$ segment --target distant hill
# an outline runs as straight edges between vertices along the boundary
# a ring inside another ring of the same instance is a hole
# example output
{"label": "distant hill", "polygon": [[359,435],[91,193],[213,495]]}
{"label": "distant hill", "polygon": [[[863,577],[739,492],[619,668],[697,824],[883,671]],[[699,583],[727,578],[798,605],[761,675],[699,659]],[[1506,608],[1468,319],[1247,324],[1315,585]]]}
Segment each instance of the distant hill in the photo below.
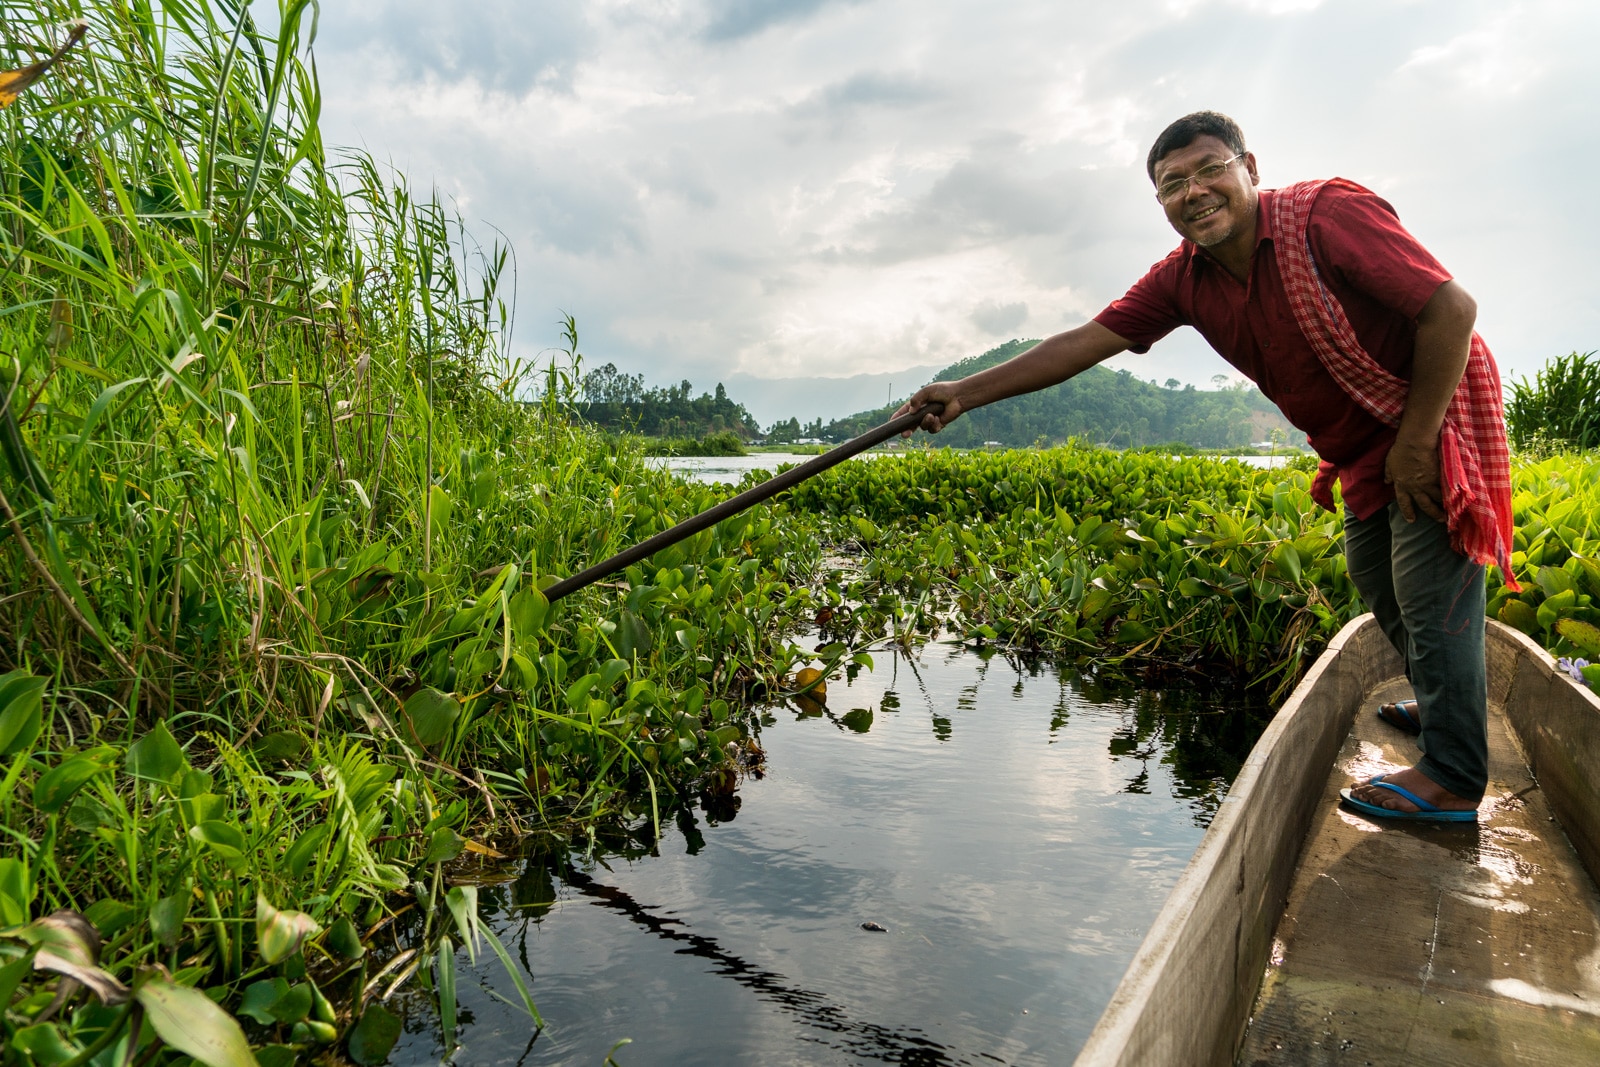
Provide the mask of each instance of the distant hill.
{"label": "distant hill", "polygon": [[[1243,384],[1217,390],[1198,390],[1191,386],[1165,388],[1140,379],[1128,371],[1095,367],[1058,386],[1006,400],[966,414],[934,439],[940,446],[975,447],[991,441],[1014,448],[1073,437],[1124,448],[1179,442],[1198,448],[1235,448],[1266,439],[1274,428],[1283,430],[1285,441],[1299,444],[1304,438],[1257,389]],[[998,364],[1032,348],[1039,341],[1018,339],[951,365],[928,380],[954,380]],[[822,429],[824,439],[845,440],[888,419],[902,399],[885,406],[835,420]]]}

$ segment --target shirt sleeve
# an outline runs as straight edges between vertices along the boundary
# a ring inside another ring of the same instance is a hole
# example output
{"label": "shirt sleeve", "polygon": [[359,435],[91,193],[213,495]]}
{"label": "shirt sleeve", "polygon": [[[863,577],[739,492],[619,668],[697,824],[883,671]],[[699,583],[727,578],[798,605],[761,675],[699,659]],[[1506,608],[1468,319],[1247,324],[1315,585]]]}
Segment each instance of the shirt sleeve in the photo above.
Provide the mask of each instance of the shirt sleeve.
{"label": "shirt sleeve", "polygon": [[1308,238],[1318,267],[1336,275],[1346,284],[1406,318],[1414,320],[1441,284],[1452,279],[1441,263],[1404,228],[1390,203],[1370,192],[1341,188],[1328,190],[1316,200],[1308,227]]}
{"label": "shirt sleeve", "polygon": [[1130,342],[1130,351],[1139,354],[1148,352],[1151,346],[1176,328],[1189,324],[1183,315],[1177,299],[1177,281],[1180,263],[1179,257],[1187,254],[1181,247],[1155,265],[1120,298],[1114,301],[1095,317],[1094,321]]}

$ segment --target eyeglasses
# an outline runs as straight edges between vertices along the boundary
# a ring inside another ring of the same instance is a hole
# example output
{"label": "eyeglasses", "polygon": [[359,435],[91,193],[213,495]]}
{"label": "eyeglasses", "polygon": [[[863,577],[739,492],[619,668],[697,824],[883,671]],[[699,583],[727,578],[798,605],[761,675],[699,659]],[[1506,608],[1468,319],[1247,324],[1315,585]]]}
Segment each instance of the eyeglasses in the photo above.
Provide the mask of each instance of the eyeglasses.
{"label": "eyeglasses", "polygon": [[1210,163],[1188,177],[1169,180],[1158,187],[1155,193],[1159,202],[1166,203],[1186,193],[1190,182],[1194,182],[1202,189],[1208,188],[1222,178],[1232,164],[1242,158],[1239,154],[1227,160]]}

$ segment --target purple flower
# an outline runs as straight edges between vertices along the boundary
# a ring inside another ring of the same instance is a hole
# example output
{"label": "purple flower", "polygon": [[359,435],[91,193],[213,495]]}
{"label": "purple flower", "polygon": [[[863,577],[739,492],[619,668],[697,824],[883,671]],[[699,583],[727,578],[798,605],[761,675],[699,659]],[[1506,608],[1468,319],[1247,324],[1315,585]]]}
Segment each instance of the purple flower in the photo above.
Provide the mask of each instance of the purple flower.
{"label": "purple flower", "polygon": [[1582,668],[1589,666],[1588,661],[1582,658],[1570,659],[1563,657],[1557,660],[1558,669],[1566,673],[1579,684],[1587,686],[1588,682],[1582,672]]}

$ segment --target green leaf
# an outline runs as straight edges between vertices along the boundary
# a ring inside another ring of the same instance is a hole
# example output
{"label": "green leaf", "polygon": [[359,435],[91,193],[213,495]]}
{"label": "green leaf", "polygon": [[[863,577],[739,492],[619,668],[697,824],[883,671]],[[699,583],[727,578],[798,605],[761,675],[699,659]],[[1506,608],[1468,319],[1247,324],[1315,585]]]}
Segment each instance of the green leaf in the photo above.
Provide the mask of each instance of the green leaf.
{"label": "green leaf", "polygon": [[477,890],[476,886],[457,886],[451,888],[446,896],[447,907],[455,920],[469,954],[469,960],[475,964],[477,950],[481,933],[479,924]]}
{"label": "green leaf", "polygon": [[431,687],[424,687],[411,695],[405,702],[405,712],[417,741],[426,748],[445,740],[461,711],[460,705],[455,696]]}
{"label": "green leaf", "polygon": [[28,1062],[44,1067],[54,1067],[74,1058],[80,1050],[63,1036],[55,1023],[46,1022],[17,1029],[8,1043],[12,1049],[25,1054]]}
{"label": "green leaf", "polygon": [[348,1051],[351,1059],[362,1067],[373,1067],[384,1062],[397,1041],[402,1029],[401,1018],[388,1011],[381,1003],[370,1003],[351,1032],[348,1042]]}
{"label": "green leaf", "polygon": [[1499,614],[1500,621],[1525,633],[1531,635],[1538,629],[1539,623],[1535,610],[1523,600],[1512,599],[1507,601],[1501,608]]}
{"label": "green leaf", "polygon": [[39,735],[41,728],[42,694],[46,683],[46,678],[32,676],[22,671],[12,671],[0,677],[0,755],[11,756],[30,748]]}
{"label": "green leaf", "polygon": [[0,966],[0,1005],[9,1005],[19,985],[32,969],[32,954],[25,954]]}
{"label": "green leaf", "polygon": [[448,827],[441,827],[432,834],[421,862],[426,865],[445,862],[459,856],[466,846],[466,839]]}
{"label": "green leaf", "polygon": [[246,842],[242,832],[230,823],[218,820],[208,820],[192,827],[187,834],[191,839],[206,846],[220,857],[229,868],[237,872],[243,869],[246,859],[245,854]]}
{"label": "green leaf", "polygon": [[264,736],[253,746],[253,750],[258,759],[265,761],[292,760],[300,756],[307,747],[307,742],[301,735],[292,731],[277,731]]}
{"label": "green leaf", "polygon": [[273,978],[255,982],[246,987],[238,1011],[240,1015],[248,1016],[263,1025],[270,1025],[279,1020],[273,1009],[289,990],[289,983],[284,978]]}
{"label": "green leaf", "polygon": [[1285,542],[1279,545],[1273,550],[1271,555],[1276,568],[1280,576],[1291,582],[1299,582],[1302,571],[1301,561],[1297,551],[1293,544]]}
{"label": "green leaf", "polygon": [[158,723],[129,747],[126,762],[127,773],[136,778],[166,783],[170,781],[185,765],[183,753],[163,721]]}
{"label": "green leaf", "polygon": [[319,823],[298,837],[285,852],[284,865],[294,877],[299,878],[303,876],[313,857],[319,850],[332,831],[329,823]]}
{"label": "green leaf", "polygon": [[297,953],[306,939],[321,932],[321,927],[309,914],[298,911],[276,909],[263,894],[257,893],[256,931],[258,952],[267,964],[275,964]]}
{"label": "green leaf", "polygon": [[359,932],[352,921],[348,916],[342,916],[330,928],[325,939],[326,946],[347,959],[358,959],[366,954],[366,947],[362,944]]}
{"label": "green leaf", "polygon": [[442,486],[432,485],[429,490],[430,515],[428,520],[434,537],[441,537],[447,534],[453,510],[453,503],[450,496]]}
{"label": "green leaf", "polygon": [[1600,628],[1590,623],[1574,618],[1562,618],[1556,624],[1556,631],[1583,651],[1590,657],[1600,660]]}
{"label": "green leaf", "polygon": [[631,611],[624,609],[619,619],[615,636],[617,651],[626,658],[648,655],[653,646],[653,636],[649,626]]}
{"label": "green leaf", "polygon": [[161,977],[154,977],[145,981],[134,995],[144,1009],[147,1021],[166,1044],[210,1067],[257,1067],[257,1062],[237,1022],[201,991],[183,987]]}
{"label": "green leaf", "polygon": [[104,898],[90,905],[83,913],[86,920],[90,922],[103,939],[113,937],[137,919],[139,911],[131,905],[111,898]]}
{"label": "green leaf", "polygon": [[260,1067],[293,1067],[298,1059],[298,1052],[292,1045],[274,1044],[264,1046],[256,1050],[255,1054]]}
{"label": "green leaf", "polygon": [[106,769],[100,759],[90,755],[79,755],[68,759],[42,775],[34,786],[33,803],[38,810],[47,814],[58,814],[78,791],[96,775]]}
{"label": "green leaf", "polygon": [[536,633],[542,628],[548,613],[548,601],[543,593],[531,587],[525,587],[510,598],[509,608],[512,625],[517,639],[525,638]]}
{"label": "green leaf", "polygon": [[187,893],[182,892],[162,898],[153,903],[150,909],[150,923],[153,934],[161,945],[169,949],[174,948],[180,939],[184,923],[187,917],[191,896]]}
{"label": "green leaf", "polygon": [[1600,664],[1592,664],[1587,666],[1580,668],[1580,672],[1586,681],[1589,687],[1600,693]]}
{"label": "green leaf", "polygon": [[630,665],[626,660],[618,659],[610,659],[603,664],[600,673],[600,680],[599,684],[602,688],[609,689],[628,671]]}

